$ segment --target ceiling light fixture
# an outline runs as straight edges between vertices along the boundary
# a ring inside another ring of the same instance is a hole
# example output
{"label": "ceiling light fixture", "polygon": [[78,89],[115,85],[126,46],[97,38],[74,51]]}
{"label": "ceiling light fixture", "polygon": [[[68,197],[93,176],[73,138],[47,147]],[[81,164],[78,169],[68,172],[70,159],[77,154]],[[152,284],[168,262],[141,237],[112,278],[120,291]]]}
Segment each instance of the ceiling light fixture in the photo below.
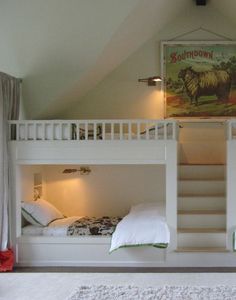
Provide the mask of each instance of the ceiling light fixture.
{"label": "ceiling light fixture", "polygon": [[138,82],[143,82],[147,83],[148,86],[156,86],[156,83],[162,81],[161,77],[159,76],[155,76],[151,77],[138,79]]}

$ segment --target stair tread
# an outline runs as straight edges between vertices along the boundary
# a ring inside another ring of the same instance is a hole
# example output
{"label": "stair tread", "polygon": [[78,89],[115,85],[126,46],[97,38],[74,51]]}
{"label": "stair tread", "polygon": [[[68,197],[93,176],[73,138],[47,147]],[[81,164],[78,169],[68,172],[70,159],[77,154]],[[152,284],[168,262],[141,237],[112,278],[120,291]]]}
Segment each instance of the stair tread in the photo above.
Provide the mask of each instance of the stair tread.
{"label": "stair tread", "polygon": [[191,178],[187,178],[189,179],[183,178],[184,179],[179,178],[178,181],[179,182],[226,182],[225,178],[215,178],[217,179],[211,178],[213,179],[209,178],[202,179],[196,178],[198,179]]}
{"label": "stair tread", "polygon": [[189,164],[181,163],[180,162],[179,166],[225,166],[227,165],[222,163],[214,164],[200,164],[192,163],[194,164],[188,163]]}
{"label": "stair tread", "polygon": [[176,249],[175,252],[210,252],[208,253],[215,252],[229,252],[229,250],[225,248],[221,247],[180,247]]}
{"label": "stair tread", "polygon": [[226,233],[226,228],[178,228],[178,233]]}
{"label": "stair tread", "polygon": [[217,196],[211,195],[186,195],[188,196],[184,195],[182,196],[178,196],[178,198],[222,198],[226,199],[226,195],[218,195],[220,196],[216,195]]}
{"label": "stair tread", "polygon": [[211,209],[203,210],[186,210],[180,209],[182,210],[178,210],[178,214],[188,215],[191,214],[211,214],[215,215],[220,214],[226,214],[226,211],[224,210],[209,210]]}
{"label": "stair tread", "polygon": [[189,194],[180,194],[179,193],[178,198],[183,197],[217,197],[224,198],[222,197],[226,198],[226,195],[224,194],[214,194],[216,195],[212,194],[208,195],[204,194],[195,194],[197,195]]}

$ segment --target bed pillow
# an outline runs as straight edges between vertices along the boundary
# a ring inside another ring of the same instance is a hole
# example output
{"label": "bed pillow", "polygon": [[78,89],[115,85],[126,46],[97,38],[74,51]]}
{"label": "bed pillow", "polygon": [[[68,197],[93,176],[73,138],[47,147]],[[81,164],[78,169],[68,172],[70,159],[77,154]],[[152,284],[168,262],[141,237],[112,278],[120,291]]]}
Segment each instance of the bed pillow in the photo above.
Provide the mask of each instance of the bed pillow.
{"label": "bed pillow", "polygon": [[146,211],[151,211],[155,210],[160,215],[164,216],[165,214],[165,204],[162,202],[150,202],[148,203],[141,203],[131,206],[130,213],[136,213]]}
{"label": "bed pillow", "polygon": [[57,219],[61,219],[64,218],[64,217],[60,211],[51,204],[43,199],[39,199],[35,201],[26,202],[22,202],[22,214],[27,221],[33,225],[42,226],[46,226],[51,222]]}

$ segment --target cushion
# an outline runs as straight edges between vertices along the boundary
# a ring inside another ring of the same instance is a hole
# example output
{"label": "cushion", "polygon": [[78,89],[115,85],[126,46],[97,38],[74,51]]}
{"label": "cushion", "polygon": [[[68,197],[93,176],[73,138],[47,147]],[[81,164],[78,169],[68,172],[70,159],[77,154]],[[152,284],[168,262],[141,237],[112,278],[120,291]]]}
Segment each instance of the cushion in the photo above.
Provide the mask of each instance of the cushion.
{"label": "cushion", "polygon": [[64,217],[60,211],[51,204],[43,199],[39,199],[35,201],[26,202],[22,202],[22,214],[27,221],[33,225],[42,226],[46,226],[51,222],[57,219],[61,219],[64,218]]}

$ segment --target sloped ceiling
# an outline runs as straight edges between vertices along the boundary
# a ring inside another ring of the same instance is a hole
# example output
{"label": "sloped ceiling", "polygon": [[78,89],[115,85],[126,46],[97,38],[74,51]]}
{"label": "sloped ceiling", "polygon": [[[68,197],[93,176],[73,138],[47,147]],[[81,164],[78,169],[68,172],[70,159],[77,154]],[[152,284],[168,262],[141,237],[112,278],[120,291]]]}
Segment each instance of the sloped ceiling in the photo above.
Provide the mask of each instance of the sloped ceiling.
{"label": "sloped ceiling", "polygon": [[[195,0],[101,0],[97,1],[91,0],[9,0],[0,2],[0,33],[1,37],[0,50],[0,70],[23,78],[23,94],[25,110],[28,118],[53,118],[82,97],[131,54],[184,10],[195,6]],[[230,18],[234,20],[235,0],[209,0],[209,4]]]}

